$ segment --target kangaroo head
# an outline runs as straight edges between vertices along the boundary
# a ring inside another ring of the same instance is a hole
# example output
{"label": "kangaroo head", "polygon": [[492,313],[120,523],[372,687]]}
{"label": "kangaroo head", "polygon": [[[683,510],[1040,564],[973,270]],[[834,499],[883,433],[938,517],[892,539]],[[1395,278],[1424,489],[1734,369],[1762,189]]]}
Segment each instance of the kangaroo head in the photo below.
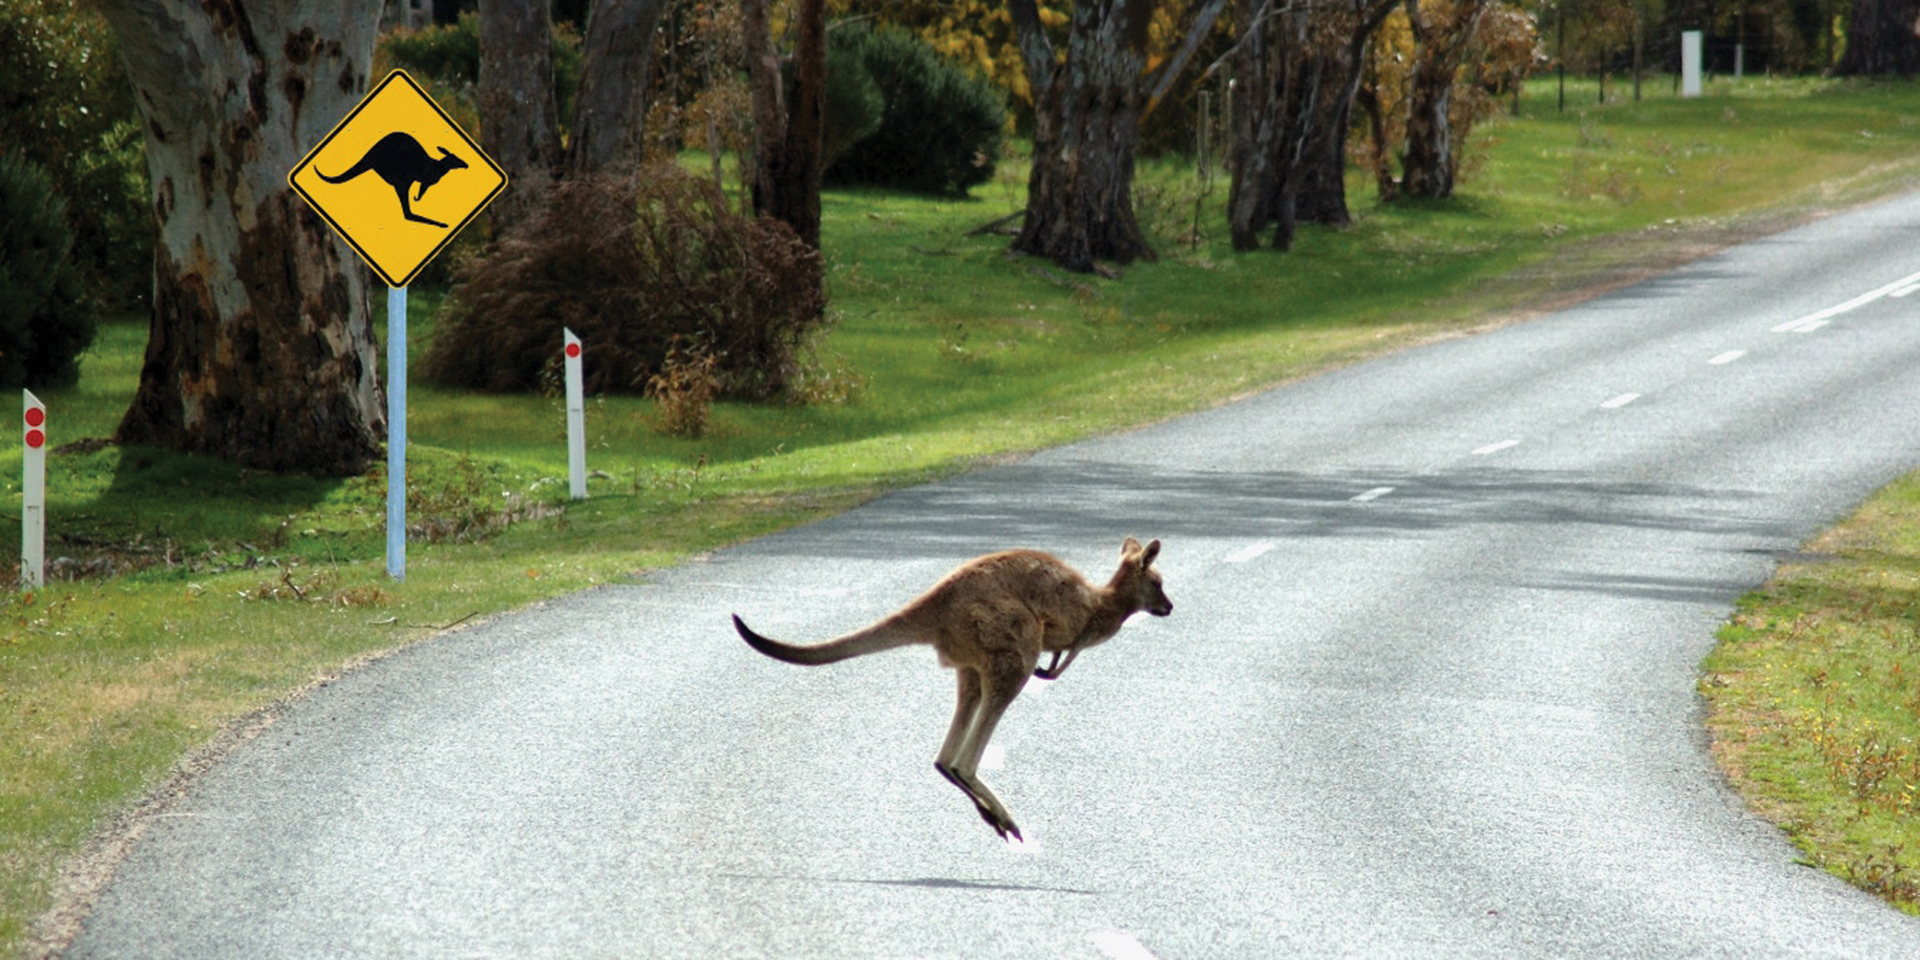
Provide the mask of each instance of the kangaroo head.
{"label": "kangaroo head", "polygon": [[451,154],[445,147],[436,147],[441,155],[440,165],[447,170],[468,168],[469,165],[461,158]]}
{"label": "kangaroo head", "polygon": [[1162,617],[1170,615],[1174,606],[1165,594],[1161,574],[1151,566],[1161,547],[1160,541],[1156,539],[1143,546],[1130,536],[1122,546],[1120,568],[1111,584],[1139,608],[1152,615]]}

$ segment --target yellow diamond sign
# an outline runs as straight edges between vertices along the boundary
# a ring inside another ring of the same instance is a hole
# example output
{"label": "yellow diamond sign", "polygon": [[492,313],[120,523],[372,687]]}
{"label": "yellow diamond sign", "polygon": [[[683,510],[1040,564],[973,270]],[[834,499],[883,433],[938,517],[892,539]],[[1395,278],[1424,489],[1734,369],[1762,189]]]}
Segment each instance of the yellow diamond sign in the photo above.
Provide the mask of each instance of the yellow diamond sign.
{"label": "yellow diamond sign", "polygon": [[506,175],[403,70],[395,70],[376,86],[289,174],[289,184],[334,228],[391,287],[404,287],[507,185]]}

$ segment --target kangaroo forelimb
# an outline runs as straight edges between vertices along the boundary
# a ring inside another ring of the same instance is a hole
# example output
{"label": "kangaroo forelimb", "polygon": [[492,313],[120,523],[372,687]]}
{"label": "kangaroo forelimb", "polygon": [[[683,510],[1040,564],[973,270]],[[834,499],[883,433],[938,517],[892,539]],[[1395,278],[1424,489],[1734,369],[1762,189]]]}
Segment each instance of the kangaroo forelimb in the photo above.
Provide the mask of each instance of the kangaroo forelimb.
{"label": "kangaroo forelimb", "polygon": [[[1033,675],[1037,678],[1045,680],[1055,680],[1059,678],[1077,657],[1080,648],[1076,647],[1063,651],[1052,651],[1052,659],[1047,667],[1036,669]],[[1065,660],[1061,661],[1064,653]]]}

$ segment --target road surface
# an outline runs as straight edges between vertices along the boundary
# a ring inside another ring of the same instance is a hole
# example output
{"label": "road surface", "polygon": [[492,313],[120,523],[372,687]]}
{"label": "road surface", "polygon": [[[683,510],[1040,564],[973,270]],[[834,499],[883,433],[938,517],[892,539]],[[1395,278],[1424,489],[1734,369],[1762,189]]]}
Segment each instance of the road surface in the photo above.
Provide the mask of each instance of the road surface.
{"label": "road surface", "polygon": [[[891,495],[845,516],[758,541],[631,585],[602,588],[417,645],[295,704],[149,826],[71,948],[74,958],[1108,958],[1911,958],[1920,955],[1920,924],[1811,868],[1733,795],[1709,760],[1695,673],[1731,603],[1809,536],[1920,459],[1920,254],[1920,195],[1882,204],[1742,246],[1538,321],[1432,345],[1322,375],[1213,411]],[[921,647],[809,670],[760,658],[732,635],[729,612],[786,641],[822,640],[890,612],[968,556],[1016,545],[1047,549],[1104,580],[1125,536],[1160,537],[1172,618],[1139,617],[1055,684],[1035,681],[1007,714],[983,772],[1033,842],[1002,844],[931,766],[951,712],[952,680]]]}

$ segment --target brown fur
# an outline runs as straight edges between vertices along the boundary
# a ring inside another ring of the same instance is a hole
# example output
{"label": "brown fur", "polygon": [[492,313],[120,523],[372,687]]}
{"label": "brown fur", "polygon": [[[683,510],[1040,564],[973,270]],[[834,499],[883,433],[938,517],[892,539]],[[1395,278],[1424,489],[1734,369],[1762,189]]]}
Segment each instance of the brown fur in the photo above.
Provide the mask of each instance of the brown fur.
{"label": "brown fur", "polygon": [[[748,644],[763,654],[792,664],[819,665],[918,642],[933,645],[943,665],[956,669],[959,689],[955,715],[936,762],[937,770],[969,796],[984,820],[1004,838],[1022,838],[1008,811],[975,775],[981,754],[1002,714],[1032,676],[1056,680],[1083,650],[1111,638],[1129,615],[1142,610],[1161,617],[1172,612],[1158,572],[1150,567],[1161,546],[1157,539],[1144,546],[1129,537],[1122,546],[1120,567],[1104,587],[1096,587],[1057,558],[1037,551],[1014,549],[969,560],[904,608],[868,627],[818,645],[796,646],[762,637],[734,616],[735,629]],[[1042,652],[1053,654],[1047,668],[1037,667]]]}

